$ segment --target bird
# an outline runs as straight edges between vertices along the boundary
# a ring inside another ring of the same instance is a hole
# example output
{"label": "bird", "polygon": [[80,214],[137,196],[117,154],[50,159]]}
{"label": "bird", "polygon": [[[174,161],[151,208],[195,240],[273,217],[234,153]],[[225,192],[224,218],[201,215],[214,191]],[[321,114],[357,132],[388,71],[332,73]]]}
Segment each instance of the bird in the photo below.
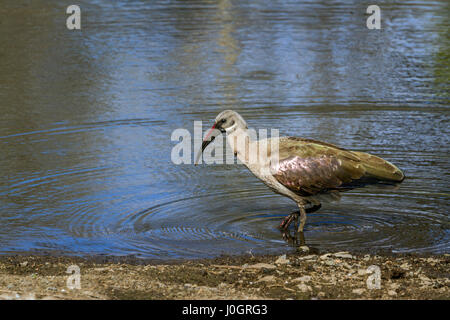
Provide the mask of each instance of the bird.
{"label": "bird", "polygon": [[[303,234],[307,214],[319,210],[322,206],[321,197],[326,195],[339,198],[341,192],[374,184],[397,185],[405,179],[404,173],[395,165],[377,156],[364,152],[348,150],[335,145],[317,140],[292,136],[274,137],[260,140],[252,139],[247,123],[240,114],[232,110],[226,110],[219,113],[215,119],[214,124],[205,137],[199,150],[194,164],[197,165],[204,150],[220,134],[225,133],[227,141],[231,147],[236,157],[260,180],[276,193],[287,197],[296,202],[299,210],[288,215],[281,221],[279,228],[286,231],[295,219],[296,231]],[[260,152],[264,147],[267,152]]]}

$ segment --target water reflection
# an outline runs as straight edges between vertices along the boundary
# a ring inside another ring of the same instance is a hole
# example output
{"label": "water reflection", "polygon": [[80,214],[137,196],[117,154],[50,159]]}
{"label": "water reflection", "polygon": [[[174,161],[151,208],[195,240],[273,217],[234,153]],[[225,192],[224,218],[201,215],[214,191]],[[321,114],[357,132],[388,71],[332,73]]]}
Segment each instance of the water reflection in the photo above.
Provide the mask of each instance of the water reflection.
{"label": "water reflection", "polygon": [[449,252],[448,188],[449,120],[449,71],[448,1],[406,2],[382,5],[382,31],[368,30],[365,26],[365,5],[358,1],[307,1],[302,3],[281,1],[236,2],[231,0],[211,1],[79,1],[82,12],[82,31],[76,33],[65,28],[65,4],[58,1],[6,1],[0,7],[0,144],[2,153],[0,162],[0,252],[41,249],[86,254],[134,254],[159,258],[178,257],[205,257],[222,253],[275,252],[290,250],[276,229],[280,219],[295,208],[293,203],[271,192],[241,166],[220,165],[198,167],[172,164],[170,135],[175,128],[193,129],[193,121],[202,120],[206,126],[222,109],[235,108],[254,128],[279,128],[281,134],[309,137],[376,154],[397,164],[409,177],[397,191],[362,189],[347,193],[339,203],[328,205],[309,217],[305,234],[308,244],[320,248],[384,248],[405,252]]}

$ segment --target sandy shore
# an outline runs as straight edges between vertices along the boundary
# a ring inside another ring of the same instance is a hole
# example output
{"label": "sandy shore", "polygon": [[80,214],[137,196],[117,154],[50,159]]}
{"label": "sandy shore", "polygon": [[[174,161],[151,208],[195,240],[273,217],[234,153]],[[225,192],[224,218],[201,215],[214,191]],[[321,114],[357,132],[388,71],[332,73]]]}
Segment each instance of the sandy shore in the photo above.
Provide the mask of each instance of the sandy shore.
{"label": "sandy shore", "polygon": [[[367,255],[344,252],[336,253],[316,253],[304,252],[285,256],[252,256],[224,257],[215,259],[164,263],[127,257],[119,258],[92,257],[88,258],[33,255],[0,256],[0,299],[450,299],[450,255],[430,256],[402,255]],[[77,286],[76,275],[67,273],[67,269],[72,265],[78,266],[80,271],[80,288],[69,289],[68,285]]]}

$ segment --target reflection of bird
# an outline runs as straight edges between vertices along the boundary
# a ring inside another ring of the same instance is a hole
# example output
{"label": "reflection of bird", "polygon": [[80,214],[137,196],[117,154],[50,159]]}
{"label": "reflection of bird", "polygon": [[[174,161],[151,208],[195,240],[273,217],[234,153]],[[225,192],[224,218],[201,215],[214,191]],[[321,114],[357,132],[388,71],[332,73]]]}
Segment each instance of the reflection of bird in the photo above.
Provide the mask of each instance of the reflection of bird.
{"label": "reflection of bird", "polygon": [[[237,112],[230,110],[222,111],[216,118],[214,125],[204,140],[196,160],[196,164],[206,146],[210,143],[222,132],[227,134],[227,140],[239,160],[256,176],[274,191],[290,198],[296,202],[300,210],[289,215],[281,222],[280,228],[287,229],[293,220],[300,221],[297,226],[297,231],[302,232],[306,221],[306,213],[318,210],[321,206],[318,196],[325,194],[338,196],[340,192],[371,184],[395,184],[404,180],[404,174],[395,165],[376,156],[361,152],[347,150],[328,143],[295,137],[280,137],[254,141],[250,138],[250,134],[246,122]],[[268,151],[260,152],[266,147]]]}

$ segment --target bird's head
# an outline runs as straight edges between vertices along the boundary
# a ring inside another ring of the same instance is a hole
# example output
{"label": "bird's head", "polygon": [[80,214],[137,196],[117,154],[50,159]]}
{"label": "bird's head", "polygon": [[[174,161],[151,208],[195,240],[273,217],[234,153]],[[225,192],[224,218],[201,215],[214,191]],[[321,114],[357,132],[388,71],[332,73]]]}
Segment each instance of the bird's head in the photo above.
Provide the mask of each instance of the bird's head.
{"label": "bird's head", "polygon": [[238,129],[247,129],[247,124],[243,118],[236,112],[232,110],[225,110],[218,114],[215,120],[214,124],[204,139],[202,143],[202,148],[198,153],[196,158],[195,165],[196,165],[206,147],[218,136],[222,133],[230,134]]}

